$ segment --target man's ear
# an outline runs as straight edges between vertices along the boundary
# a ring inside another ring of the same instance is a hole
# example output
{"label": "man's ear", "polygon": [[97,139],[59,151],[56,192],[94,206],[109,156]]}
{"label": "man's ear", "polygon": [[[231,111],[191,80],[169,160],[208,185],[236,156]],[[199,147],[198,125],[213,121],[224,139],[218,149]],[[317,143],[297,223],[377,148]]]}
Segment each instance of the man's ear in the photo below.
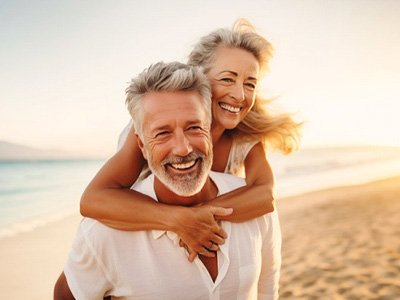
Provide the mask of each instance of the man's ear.
{"label": "man's ear", "polygon": [[142,154],[145,160],[146,159],[147,161],[146,152],[147,151],[145,151],[143,142],[137,133],[135,133],[135,134],[139,148],[141,149]]}

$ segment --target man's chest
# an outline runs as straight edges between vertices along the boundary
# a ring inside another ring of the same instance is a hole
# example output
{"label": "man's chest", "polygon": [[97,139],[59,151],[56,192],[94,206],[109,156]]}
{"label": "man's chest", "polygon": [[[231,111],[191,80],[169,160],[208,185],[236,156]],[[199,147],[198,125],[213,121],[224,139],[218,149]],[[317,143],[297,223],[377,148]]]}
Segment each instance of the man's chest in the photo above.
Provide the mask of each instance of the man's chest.
{"label": "man's chest", "polygon": [[[223,299],[230,295],[236,295],[245,294],[254,287],[260,273],[261,259],[261,236],[258,232],[253,230],[250,237],[247,230],[245,236],[243,232],[231,232],[231,236],[217,253],[217,257],[213,262],[202,261],[198,258],[192,263],[188,262],[184,248],[179,247],[165,235],[155,240],[150,237],[143,236],[129,241],[123,251],[118,252],[118,258],[107,266],[116,283],[113,294],[123,296],[133,295],[137,299]],[[212,267],[217,269],[214,279],[206,264],[211,263]],[[224,294],[224,298],[219,298]]]}

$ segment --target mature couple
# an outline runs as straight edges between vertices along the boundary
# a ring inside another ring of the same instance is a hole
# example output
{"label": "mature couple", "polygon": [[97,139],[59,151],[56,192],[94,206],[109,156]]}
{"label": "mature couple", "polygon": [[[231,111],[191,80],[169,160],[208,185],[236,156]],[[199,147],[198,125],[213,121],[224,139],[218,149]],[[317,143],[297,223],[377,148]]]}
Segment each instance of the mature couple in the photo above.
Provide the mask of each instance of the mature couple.
{"label": "mature couple", "polygon": [[[265,138],[270,143],[284,141],[277,146],[287,151],[291,139],[295,138],[297,125],[287,116],[269,116],[255,95],[260,72],[265,69],[271,46],[248,25],[241,22],[231,30],[218,30],[204,37],[190,54],[189,65],[177,63],[153,65],[132,81],[127,91],[127,103],[134,125],[121,149],[98,173],[86,190],[82,199],[82,214],[100,220],[85,218],[82,222],[65,268],[55,287],[55,299],[100,299],[106,296],[128,299],[276,299],[278,294],[281,237],[277,215],[273,210],[272,186],[273,177],[264,153]],[[214,171],[236,174],[242,166],[245,170],[246,180]],[[146,170],[145,161],[153,175],[137,180],[140,172]],[[135,181],[133,189],[126,189]]]}

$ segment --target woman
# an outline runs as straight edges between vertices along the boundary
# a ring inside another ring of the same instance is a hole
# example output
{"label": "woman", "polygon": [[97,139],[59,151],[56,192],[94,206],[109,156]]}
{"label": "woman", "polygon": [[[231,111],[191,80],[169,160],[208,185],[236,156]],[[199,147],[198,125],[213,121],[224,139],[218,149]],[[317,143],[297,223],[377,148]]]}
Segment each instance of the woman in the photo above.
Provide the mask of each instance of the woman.
{"label": "woman", "polygon": [[217,220],[228,220],[234,222],[239,222],[260,216],[273,210],[273,175],[265,154],[265,145],[271,145],[285,152],[290,152],[296,144],[299,126],[287,115],[272,116],[266,112],[263,101],[255,96],[261,74],[266,70],[268,61],[271,55],[271,44],[256,33],[252,25],[244,20],[238,20],[232,30],[221,29],[211,33],[201,39],[189,56],[189,64],[202,66],[210,81],[212,88],[212,107],[213,121],[211,129],[214,155],[212,170],[239,175],[244,168],[246,181],[246,186],[218,197],[201,207],[181,207],[164,205],[128,188],[139,178],[141,172],[146,166],[132,128],[123,146],[102,168],[85,190],[81,200],[81,211],[82,215],[97,219],[109,226],[124,230],[152,230],[156,229],[172,231],[179,235],[183,244],[190,250],[189,261],[193,260],[197,254],[212,257],[220,244],[224,242],[226,234],[218,225]]}

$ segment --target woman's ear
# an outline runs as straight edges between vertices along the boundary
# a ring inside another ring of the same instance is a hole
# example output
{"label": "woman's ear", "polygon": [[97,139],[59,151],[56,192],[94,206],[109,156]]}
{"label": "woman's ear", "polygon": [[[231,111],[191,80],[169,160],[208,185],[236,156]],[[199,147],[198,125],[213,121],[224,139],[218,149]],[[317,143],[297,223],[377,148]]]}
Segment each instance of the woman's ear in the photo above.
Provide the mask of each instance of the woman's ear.
{"label": "woman's ear", "polygon": [[143,142],[137,133],[135,133],[135,134],[139,148],[141,149],[142,154],[145,160],[146,159],[147,161],[146,151],[145,151]]}

